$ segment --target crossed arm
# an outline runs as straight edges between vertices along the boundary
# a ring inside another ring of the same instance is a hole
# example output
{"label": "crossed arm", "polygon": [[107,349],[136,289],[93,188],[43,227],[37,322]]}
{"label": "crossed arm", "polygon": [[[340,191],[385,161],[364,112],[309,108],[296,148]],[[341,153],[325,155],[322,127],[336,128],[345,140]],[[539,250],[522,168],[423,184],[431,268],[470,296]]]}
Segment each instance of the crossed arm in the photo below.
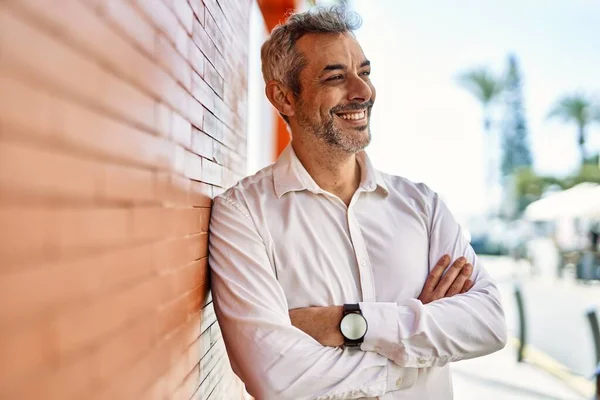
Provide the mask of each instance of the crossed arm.
{"label": "crossed arm", "polygon": [[[418,298],[424,304],[466,292],[473,287],[474,283],[470,278],[474,268],[465,257],[460,257],[450,266],[451,259],[449,255],[443,255],[430,273]],[[323,346],[337,347],[343,345],[344,339],[339,328],[340,322],[343,316],[343,307],[339,305],[326,307],[309,307],[290,310],[289,314],[292,325],[314,338]]]}
{"label": "crossed arm", "polygon": [[[341,338],[324,334],[328,339],[315,340],[311,332],[316,327],[332,333],[329,329],[313,321],[309,311],[298,320],[292,311],[291,319],[285,295],[271,267],[266,247],[246,210],[232,200],[218,198],[213,206],[209,250],[213,299],[229,357],[235,372],[244,382],[250,394],[259,399],[322,399],[376,397],[392,391],[410,388],[416,380],[418,368],[444,365],[449,362],[490,353],[505,346],[506,332],[498,291],[466,242],[458,226],[447,211],[435,209],[444,205],[434,201],[434,217],[431,228],[430,244],[435,251],[430,251],[430,264],[435,265],[439,256],[447,252],[453,260],[464,254],[465,259],[461,271],[473,267],[472,280],[474,284],[464,293],[440,299],[442,291],[436,291],[440,285],[430,278],[419,298],[401,303],[360,303],[370,327],[360,352],[338,347]],[[342,317],[338,307],[328,307],[317,312],[328,314],[334,322]],[[447,290],[457,291],[458,286]]]}

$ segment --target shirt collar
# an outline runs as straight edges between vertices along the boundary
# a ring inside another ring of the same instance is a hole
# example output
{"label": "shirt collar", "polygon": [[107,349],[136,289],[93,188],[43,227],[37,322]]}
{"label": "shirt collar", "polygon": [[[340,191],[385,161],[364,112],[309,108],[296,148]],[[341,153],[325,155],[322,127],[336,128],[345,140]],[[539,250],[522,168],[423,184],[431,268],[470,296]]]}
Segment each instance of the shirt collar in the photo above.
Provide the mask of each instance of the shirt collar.
{"label": "shirt collar", "polygon": [[[274,165],[273,169],[274,189],[278,198],[289,192],[307,190],[316,194],[323,194],[327,192],[320,188],[304,167],[297,157],[290,142],[284,150]],[[384,196],[388,196],[388,190],[381,173],[373,167],[369,158],[366,152],[362,151],[357,154],[357,160],[361,168],[361,181],[359,189],[371,192],[379,188]]]}

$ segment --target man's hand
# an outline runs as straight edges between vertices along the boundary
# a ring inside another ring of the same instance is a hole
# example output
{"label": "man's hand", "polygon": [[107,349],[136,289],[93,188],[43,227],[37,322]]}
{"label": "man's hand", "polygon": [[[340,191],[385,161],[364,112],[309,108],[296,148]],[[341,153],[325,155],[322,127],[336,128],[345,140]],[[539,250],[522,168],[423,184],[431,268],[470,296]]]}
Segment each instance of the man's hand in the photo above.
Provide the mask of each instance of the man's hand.
{"label": "man's hand", "polygon": [[[446,297],[450,297],[459,293],[465,293],[475,284],[469,279],[473,271],[472,265],[463,257],[457,259],[449,269],[450,257],[446,255],[440,259],[429,275],[418,299],[424,304]],[[323,346],[336,347],[343,345],[344,339],[339,329],[339,324],[343,315],[343,306],[328,306],[326,307],[309,307],[293,309],[289,313],[292,325],[314,338]],[[447,269],[446,274],[443,273]]]}
{"label": "man's hand", "polygon": [[473,271],[473,266],[467,262],[466,258],[460,257],[455,261],[444,275],[444,271],[450,264],[451,259],[448,255],[444,255],[438,262],[429,275],[425,283],[422,291],[418,298],[423,304],[427,304],[433,301],[441,299],[446,297],[450,297],[460,293],[464,293],[471,289],[475,282],[469,279]]}
{"label": "man's hand", "polygon": [[310,307],[294,309],[289,311],[290,318],[293,326],[303,331],[315,339],[323,346],[336,347],[343,345],[344,339],[339,329],[339,325],[343,315],[343,306],[330,306],[328,307]]}

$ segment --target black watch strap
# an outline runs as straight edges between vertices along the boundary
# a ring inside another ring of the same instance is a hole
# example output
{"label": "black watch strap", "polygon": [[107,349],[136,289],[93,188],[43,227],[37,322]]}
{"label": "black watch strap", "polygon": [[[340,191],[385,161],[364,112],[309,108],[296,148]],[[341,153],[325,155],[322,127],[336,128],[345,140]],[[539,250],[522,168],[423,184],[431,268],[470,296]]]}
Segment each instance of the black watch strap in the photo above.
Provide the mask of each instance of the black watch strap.
{"label": "black watch strap", "polygon": [[360,307],[358,303],[354,304],[344,304],[343,308],[344,314],[345,315],[352,312],[357,312],[362,314]]}

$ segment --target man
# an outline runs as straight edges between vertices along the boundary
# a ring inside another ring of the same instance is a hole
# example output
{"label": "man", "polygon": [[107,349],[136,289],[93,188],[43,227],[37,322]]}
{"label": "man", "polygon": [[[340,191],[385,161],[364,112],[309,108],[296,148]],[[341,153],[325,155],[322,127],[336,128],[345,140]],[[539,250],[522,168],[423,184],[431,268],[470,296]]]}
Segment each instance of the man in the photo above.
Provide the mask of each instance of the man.
{"label": "man", "polygon": [[480,263],[444,203],[427,186],[376,171],[363,150],[370,141],[369,119],[376,92],[369,78],[371,65],[352,33],[361,23],[357,16],[336,7],[292,15],[286,23],[276,28],[261,50],[267,97],[288,123],[292,137],[291,144],[274,164],[245,179],[215,199],[211,219],[209,253],[215,309],[232,367],[244,382],[249,393],[259,399],[342,399],[359,398],[441,400],[453,398],[449,362],[480,356],[500,349],[506,344],[506,330],[498,290]]}

